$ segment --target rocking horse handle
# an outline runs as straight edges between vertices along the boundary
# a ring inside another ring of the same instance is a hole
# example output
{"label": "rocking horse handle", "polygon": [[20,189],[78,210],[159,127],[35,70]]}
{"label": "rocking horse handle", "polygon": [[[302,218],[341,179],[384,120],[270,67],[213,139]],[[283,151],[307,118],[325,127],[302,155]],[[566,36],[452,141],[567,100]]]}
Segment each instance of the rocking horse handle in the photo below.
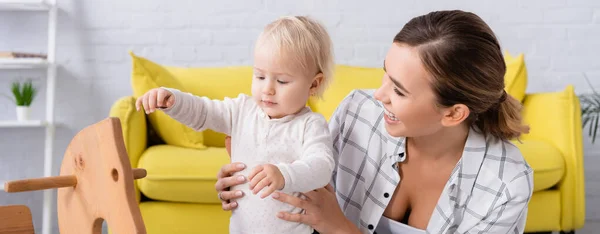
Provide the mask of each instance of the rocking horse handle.
{"label": "rocking horse handle", "polygon": [[[4,186],[5,192],[9,193],[31,191],[50,189],[60,188],[67,187],[73,187],[77,185],[77,177],[74,175],[70,175],[68,176],[57,176],[41,178],[30,179],[11,181],[6,182]],[[141,168],[132,168],[134,179],[140,179],[145,177],[147,173],[145,169]]]}
{"label": "rocking horse handle", "polygon": [[77,178],[73,175],[68,176],[58,176],[42,178],[26,179],[23,180],[9,181],[5,183],[4,188],[5,192],[9,193],[18,192],[32,191],[50,189],[54,188],[71,187],[75,186],[77,183]]}
{"label": "rocking horse handle", "polygon": [[132,169],[134,180],[139,179],[145,178],[147,174],[147,171],[145,169],[141,168],[134,168]]}

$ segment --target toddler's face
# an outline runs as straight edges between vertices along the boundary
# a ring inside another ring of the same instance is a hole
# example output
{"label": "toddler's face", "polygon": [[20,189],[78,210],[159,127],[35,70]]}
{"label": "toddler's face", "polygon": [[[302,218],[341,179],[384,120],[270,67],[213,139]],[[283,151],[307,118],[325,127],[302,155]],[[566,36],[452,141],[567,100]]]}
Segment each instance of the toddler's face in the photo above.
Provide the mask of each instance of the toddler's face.
{"label": "toddler's face", "polygon": [[283,59],[273,55],[272,50],[260,48],[255,51],[254,60],[254,74],[252,84],[252,94],[254,99],[262,110],[272,118],[281,118],[288,115],[297,113],[305,106],[309,98],[314,77],[310,72],[303,71],[295,62],[288,59]]}

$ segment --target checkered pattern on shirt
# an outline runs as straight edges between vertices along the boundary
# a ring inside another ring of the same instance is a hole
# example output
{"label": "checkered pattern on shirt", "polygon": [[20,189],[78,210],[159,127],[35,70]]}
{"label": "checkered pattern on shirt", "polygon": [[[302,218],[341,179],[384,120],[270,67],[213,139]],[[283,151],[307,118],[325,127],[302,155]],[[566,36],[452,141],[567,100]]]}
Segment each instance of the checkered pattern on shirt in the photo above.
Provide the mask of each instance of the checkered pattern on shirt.
{"label": "checkered pattern on shirt", "polygon": [[[509,142],[498,140],[490,137],[486,139],[481,133],[471,129],[461,159],[454,169],[438,201],[427,228],[427,233],[523,233],[528,204],[533,188],[532,171],[523,158],[519,150]],[[332,134],[337,168],[333,174],[332,182],[335,187],[338,202],[346,217],[356,224],[363,233],[373,233],[400,179],[396,166],[398,162],[404,161],[405,155],[404,137],[391,137],[385,129],[382,105],[373,98],[373,90],[355,90],[342,101],[330,122],[330,130]]]}

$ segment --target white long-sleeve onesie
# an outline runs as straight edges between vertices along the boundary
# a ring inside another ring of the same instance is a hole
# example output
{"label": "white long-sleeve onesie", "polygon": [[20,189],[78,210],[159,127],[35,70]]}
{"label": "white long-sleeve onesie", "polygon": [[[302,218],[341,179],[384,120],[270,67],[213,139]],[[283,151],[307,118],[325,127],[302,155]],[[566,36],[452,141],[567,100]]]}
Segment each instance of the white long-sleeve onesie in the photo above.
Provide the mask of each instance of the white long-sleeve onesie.
{"label": "white long-sleeve onesie", "polygon": [[[173,93],[175,97],[175,104],[163,112],[182,123],[198,131],[210,129],[232,136],[231,147],[231,162],[244,162],[247,168],[235,175],[243,175],[247,177],[255,166],[266,163],[274,164],[279,168],[285,180],[285,187],[280,191],[299,197],[301,192],[307,192],[324,186],[330,181],[335,162],[333,158],[332,141],[327,122],[322,115],[312,112],[307,106],[296,114],[277,119],[270,119],[249,95],[241,94],[235,98],[226,98],[222,100],[213,100],[206,97],[197,96],[174,89],[165,88]],[[260,192],[254,196],[249,188],[249,182],[230,189],[244,191],[244,196],[236,201],[240,204],[232,213],[230,221],[230,233],[258,233],[262,234],[277,233],[312,233],[312,227],[303,224],[285,221],[275,217],[279,211],[302,212],[302,210],[268,197],[264,199],[260,199]]]}

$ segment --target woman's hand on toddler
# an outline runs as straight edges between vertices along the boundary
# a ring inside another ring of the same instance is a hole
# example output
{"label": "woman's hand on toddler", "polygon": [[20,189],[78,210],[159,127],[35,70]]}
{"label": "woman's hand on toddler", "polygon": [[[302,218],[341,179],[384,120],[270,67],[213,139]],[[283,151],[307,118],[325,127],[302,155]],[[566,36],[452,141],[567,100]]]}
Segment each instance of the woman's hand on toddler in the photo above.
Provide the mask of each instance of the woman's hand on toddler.
{"label": "woman's hand on toddler", "polygon": [[148,91],[143,95],[136,100],[136,110],[139,111],[142,105],[147,115],[153,112],[158,108],[163,109],[170,108],[175,102],[175,98],[173,94],[169,91],[165,89],[160,88],[156,88]]}
{"label": "woman's hand on toddler", "polygon": [[264,164],[256,167],[252,170],[248,178],[250,182],[250,188],[255,195],[264,188],[267,187],[267,189],[262,193],[260,197],[264,198],[270,195],[276,190],[280,190],[284,188],[285,182],[284,178],[281,172],[278,167],[272,164]]}

